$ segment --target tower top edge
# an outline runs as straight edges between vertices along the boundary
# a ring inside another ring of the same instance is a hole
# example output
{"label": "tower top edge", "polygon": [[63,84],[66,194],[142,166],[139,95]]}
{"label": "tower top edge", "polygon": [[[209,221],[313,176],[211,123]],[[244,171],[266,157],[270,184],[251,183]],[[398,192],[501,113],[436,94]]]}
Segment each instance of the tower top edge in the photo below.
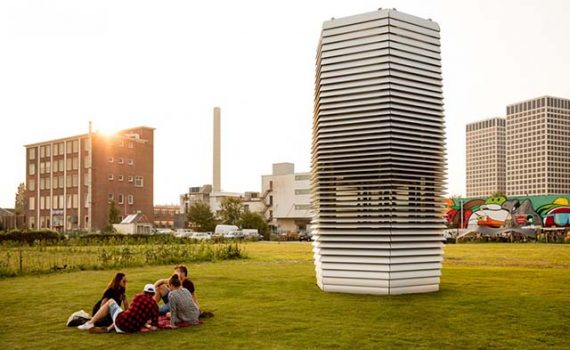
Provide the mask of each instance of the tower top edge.
{"label": "tower top edge", "polygon": [[438,23],[430,19],[426,19],[392,9],[379,9],[379,10],[370,12],[338,18],[332,18],[330,20],[323,22],[323,30],[335,28],[379,19],[390,18],[396,19],[433,30],[440,31],[440,28]]}

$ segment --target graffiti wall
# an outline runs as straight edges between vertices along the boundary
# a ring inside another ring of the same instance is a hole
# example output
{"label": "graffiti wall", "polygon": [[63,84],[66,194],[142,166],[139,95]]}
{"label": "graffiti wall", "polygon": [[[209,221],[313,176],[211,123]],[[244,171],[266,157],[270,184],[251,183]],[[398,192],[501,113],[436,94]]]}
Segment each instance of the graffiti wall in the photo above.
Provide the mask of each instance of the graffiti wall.
{"label": "graffiti wall", "polygon": [[465,228],[487,233],[497,233],[507,231],[521,231],[534,230],[538,227],[552,227],[565,228],[570,227],[570,195],[560,195],[558,196],[532,196],[518,197],[492,196],[484,198],[453,198],[447,199],[447,206],[445,215],[449,228]]}

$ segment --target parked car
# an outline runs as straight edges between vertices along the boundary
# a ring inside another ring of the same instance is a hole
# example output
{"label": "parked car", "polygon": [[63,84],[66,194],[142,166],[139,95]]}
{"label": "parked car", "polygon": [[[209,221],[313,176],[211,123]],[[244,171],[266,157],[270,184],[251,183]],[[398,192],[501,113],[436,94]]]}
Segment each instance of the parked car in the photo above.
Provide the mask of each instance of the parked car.
{"label": "parked car", "polygon": [[242,239],[244,238],[244,234],[240,231],[238,230],[234,230],[236,231],[231,231],[223,234],[223,237],[227,239]]}
{"label": "parked car", "polygon": [[206,232],[194,232],[191,236],[190,238],[198,240],[211,240],[211,236]]}
{"label": "parked car", "polygon": [[300,242],[301,241],[311,241],[312,239],[312,234],[310,232],[306,231],[301,233],[300,233],[298,238]]}
{"label": "parked car", "polygon": [[173,234],[175,231],[169,228],[158,228],[154,230],[154,234]]}
{"label": "parked car", "polygon": [[262,240],[263,238],[264,237],[260,234],[259,233],[257,229],[242,229],[242,232],[245,239],[256,240]]}
{"label": "parked car", "polygon": [[184,237],[188,238],[192,236],[193,233],[194,232],[188,229],[177,229],[174,234],[177,237]]}

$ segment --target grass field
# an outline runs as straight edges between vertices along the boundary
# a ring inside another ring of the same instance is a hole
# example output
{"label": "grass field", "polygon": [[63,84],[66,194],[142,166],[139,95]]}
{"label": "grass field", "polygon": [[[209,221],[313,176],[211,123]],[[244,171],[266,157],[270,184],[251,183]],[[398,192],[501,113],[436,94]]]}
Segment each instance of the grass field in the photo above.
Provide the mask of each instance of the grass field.
{"label": "grass field", "polygon": [[[249,259],[189,265],[202,309],[214,311],[215,317],[196,327],[151,333],[126,335],[108,334],[96,335],[63,326],[69,314],[80,309],[88,311],[99,297],[114,271],[85,271],[0,279],[0,287],[4,297],[0,299],[0,349],[182,349],[293,349],[384,349],[388,348],[457,349],[570,349],[570,245],[528,244],[468,244],[447,246],[440,293],[397,296],[372,296],[323,293],[315,285],[311,246],[306,243],[250,243],[245,246]],[[128,296],[137,293],[144,284],[169,275],[173,266],[154,266],[124,269],[129,279]]]}

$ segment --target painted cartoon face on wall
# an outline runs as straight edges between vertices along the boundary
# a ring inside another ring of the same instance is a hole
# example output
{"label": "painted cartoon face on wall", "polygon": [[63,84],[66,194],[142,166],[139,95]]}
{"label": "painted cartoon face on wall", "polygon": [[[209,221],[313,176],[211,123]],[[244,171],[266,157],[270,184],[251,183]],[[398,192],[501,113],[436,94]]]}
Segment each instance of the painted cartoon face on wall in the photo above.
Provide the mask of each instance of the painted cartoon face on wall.
{"label": "painted cartoon face on wall", "polygon": [[498,228],[504,226],[506,220],[510,218],[510,211],[501,206],[508,200],[503,196],[493,196],[486,199],[484,204],[480,206],[479,210],[475,212],[469,217],[468,228],[474,228],[478,226],[485,226],[494,228]]}

